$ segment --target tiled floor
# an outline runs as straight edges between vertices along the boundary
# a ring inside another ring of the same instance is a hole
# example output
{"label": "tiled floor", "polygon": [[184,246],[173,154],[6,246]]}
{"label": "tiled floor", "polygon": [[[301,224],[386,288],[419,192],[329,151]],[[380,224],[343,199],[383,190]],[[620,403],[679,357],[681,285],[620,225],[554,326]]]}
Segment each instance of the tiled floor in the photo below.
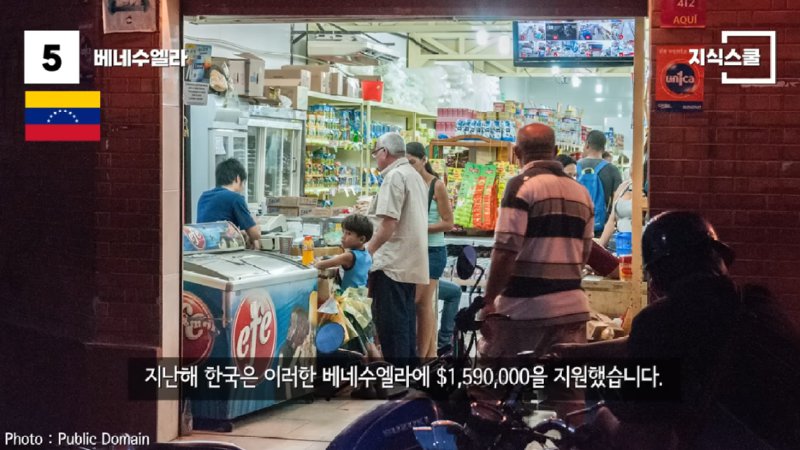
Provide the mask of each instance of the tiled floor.
{"label": "tiled floor", "polygon": [[343,429],[363,414],[384,402],[380,400],[354,400],[346,396],[326,401],[320,398],[312,403],[294,402],[277,406],[235,421],[233,430],[229,433],[197,431],[191,435],[178,439],[184,441],[193,440],[216,441],[233,443],[247,450],[322,450],[327,448],[329,442]]}

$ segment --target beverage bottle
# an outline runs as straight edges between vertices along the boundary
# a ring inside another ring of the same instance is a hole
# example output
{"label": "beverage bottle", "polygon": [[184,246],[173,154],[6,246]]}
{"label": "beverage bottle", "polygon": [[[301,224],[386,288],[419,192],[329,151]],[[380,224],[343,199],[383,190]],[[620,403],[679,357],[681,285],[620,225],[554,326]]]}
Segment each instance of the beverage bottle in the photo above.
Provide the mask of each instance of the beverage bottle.
{"label": "beverage bottle", "polygon": [[305,236],[302,245],[302,264],[307,266],[313,263],[314,259],[314,244],[313,240],[311,236]]}

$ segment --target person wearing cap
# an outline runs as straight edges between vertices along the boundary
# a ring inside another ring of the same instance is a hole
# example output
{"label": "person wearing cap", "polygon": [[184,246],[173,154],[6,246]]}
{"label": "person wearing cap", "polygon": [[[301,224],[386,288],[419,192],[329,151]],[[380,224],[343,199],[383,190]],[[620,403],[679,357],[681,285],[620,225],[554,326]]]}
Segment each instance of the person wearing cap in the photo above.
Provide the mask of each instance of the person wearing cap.
{"label": "person wearing cap", "polygon": [[[592,425],[608,448],[630,449],[717,448],[800,448],[800,416],[795,412],[798,395],[797,383],[785,382],[778,395],[772,385],[777,379],[796,376],[799,345],[789,326],[775,312],[765,289],[749,287],[739,288],[727,274],[734,259],[734,250],[719,240],[713,227],[700,214],[684,211],[672,211],[657,215],[646,227],[641,241],[644,269],[650,277],[649,286],[657,299],[634,317],[629,337],[590,344],[557,344],[549,350],[559,358],[649,358],[661,361],[680,361],[680,402],[658,403],[623,401],[601,409]],[[775,369],[788,361],[795,361],[795,369]]]}

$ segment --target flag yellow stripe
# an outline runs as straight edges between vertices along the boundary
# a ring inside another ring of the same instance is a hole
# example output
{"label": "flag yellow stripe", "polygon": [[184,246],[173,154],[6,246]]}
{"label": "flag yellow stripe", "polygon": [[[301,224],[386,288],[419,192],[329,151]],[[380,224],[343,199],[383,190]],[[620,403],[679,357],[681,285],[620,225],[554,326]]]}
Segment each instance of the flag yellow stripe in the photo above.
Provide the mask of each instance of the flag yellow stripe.
{"label": "flag yellow stripe", "polygon": [[100,108],[100,91],[26,91],[25,96],[25,108]]}

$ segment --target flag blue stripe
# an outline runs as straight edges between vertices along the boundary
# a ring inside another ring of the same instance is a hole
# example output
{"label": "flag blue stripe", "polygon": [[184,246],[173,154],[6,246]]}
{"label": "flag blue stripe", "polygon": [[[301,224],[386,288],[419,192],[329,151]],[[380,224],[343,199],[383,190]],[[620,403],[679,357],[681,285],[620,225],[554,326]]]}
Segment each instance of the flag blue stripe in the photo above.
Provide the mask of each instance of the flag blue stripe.
{"label": "flag blue stripe", "polygon": [[80,124],[85,125],[100,124],[100,108],[26,108],[25,113],[25,123],[30,125],[37,124]]}

